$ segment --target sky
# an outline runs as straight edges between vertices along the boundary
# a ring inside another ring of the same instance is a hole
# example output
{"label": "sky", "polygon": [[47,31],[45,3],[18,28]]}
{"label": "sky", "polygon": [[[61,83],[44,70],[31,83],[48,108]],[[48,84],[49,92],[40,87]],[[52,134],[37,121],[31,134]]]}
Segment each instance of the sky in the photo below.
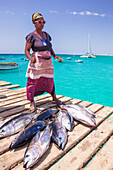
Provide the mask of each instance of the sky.
{"label": "sky", "polygon": [[25,38],[29,33],[36,29],[32,23],[32,14],[36,12],[41,13],[46,21],[43,31],[45,31],[51,35],[53,48],[56,54],[67,54],[86,53],[88,46],[88,33],[90,34],[90,38],[92,53],[113,53],[113,0],[0,0],[0,41],[1,39],[0,48],[0,54],[5,53],[20,53],[24,54],[25,44],[26,41]]}

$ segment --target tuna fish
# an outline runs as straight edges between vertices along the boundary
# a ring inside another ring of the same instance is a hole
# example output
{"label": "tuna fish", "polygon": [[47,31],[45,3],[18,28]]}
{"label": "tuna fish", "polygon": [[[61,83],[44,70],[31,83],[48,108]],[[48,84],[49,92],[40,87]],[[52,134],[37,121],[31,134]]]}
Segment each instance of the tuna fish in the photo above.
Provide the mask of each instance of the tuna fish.
{"label": "tuna fish", "polygon": [[57,120],[54,120],[51,124],[51,126],[50,126],[52,130],[52,139],[54,143],[58,146],[58,148],[63,150],[66,144],[67,140],[67,135],[65,127],[63,127],[61,123]]}
{"label": "tuna fish", "polygon": [[59,121],[67,130],[71,131],[72,130],[73,118],[66,110],[62,110],[60,109],[58,113],[58,119]]}
{"label": "tuna fish", "polygon": [[41,114],[36,117],[36,121],[46,119],[52,117],[54,113],[55,115],[55,113],[59,111],[57,110],[47,110],[41,113]]}
{"label": "tuna fish", "polygon": [[22,114],[13,118],[12,119],[8,121],[0,127],[0,138],[6,137],[14,134],[18,132],[22,129],[29,124],[30,124],[33,119],[34,114],[32,113],[26,113]]}
{"label": "tuna fish", "polygon": [[23,130],[19,132],[21,133],[17,134],[17,135],[12,142],[9,148],[10,149],[12,149],[22,145],[26,143],[29,139],[33,137],[36,133],[44,128],[46,124],[44,121],[38,121],[30,125],[26,128]]}
{"label": "tuna fish", "polygon": [[79,121],[85,124],[86,125],[88,125],[94,127],[96,126],[95,117],[94,119],[95,115],[92,111],[91,111],[85,107],[82,106],[78,104],[74,105],[73,104],[71,105],[62,105],[61,107],[62,109],[66,109],[69,113],[70,114],[72,115],[74,119]]}
{"label": "tuna fish", "polygon": [[31,141],[25,153],[24,160],[23,164],[24,168],[29,168],[31,167],[38,162],[44,153],[48,150],[50,143],[51,135],[49,125],[47,125],[47,126],[44,130],[40,132],[40,131],[37,133],[36,134]]}

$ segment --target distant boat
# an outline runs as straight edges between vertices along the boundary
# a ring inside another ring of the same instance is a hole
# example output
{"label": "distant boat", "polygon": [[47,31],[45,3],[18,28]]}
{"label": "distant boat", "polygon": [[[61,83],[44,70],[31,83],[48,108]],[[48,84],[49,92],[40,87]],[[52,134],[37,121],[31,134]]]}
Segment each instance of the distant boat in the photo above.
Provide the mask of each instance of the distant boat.
{"label": "distant boat", "polygon": [[71,57],[68,57],[67,60],[71,60]]}
{"label": "distant boat", "polygon": [[4,60],[5,58],[6,57],[2,57],[1,59],[0,57],[0,60]]}
{"label": "distant boat", "polygon": [[91,46],[90,39],[90,35],[88,33],[88,52],[85,54],[80,56],[80,58],[96,58],[91,52]]}
{"label": "distant boat", "polygon": [[80,63],[84,62],[81,60],[75,60],[75,62]]}
{"label": "distant boat", "polygon": [[25,58],[23,57],[20,59],[23,60]]}
{"label": "distant boat", "polygon": [[0,70],[8,70],[17,69],[18,68],[18,64],[15,63],[17,62],[11,62],[9,63],[0,63]]}
{"label": "distant boat", "polygon": [[0,65],[15,65],[17,63],[15,62],[11,62],[7,63],[0,63]]}
{"label": "distant boat", "polygon": [[25,59],[25,61],[29,61],[29,59]]}

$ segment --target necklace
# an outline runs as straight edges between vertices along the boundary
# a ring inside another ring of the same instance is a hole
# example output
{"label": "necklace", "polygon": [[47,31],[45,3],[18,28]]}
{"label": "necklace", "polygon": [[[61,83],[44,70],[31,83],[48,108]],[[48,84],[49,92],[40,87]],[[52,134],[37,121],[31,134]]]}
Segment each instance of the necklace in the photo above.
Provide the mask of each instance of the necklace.
{"label": "necklace", "polygon": [[35,30],[34,32],[38,35],[41,40],[43,40],[43,33],[42,31],[41,35]]}

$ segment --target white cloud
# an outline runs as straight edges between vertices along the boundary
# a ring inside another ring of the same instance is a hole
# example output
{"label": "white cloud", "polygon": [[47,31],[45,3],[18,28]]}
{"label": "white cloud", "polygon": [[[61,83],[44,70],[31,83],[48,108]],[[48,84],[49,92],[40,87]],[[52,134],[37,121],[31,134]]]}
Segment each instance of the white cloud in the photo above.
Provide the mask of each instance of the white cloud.
{"label": "white cloud", "polygon": [[77,14],[84,15],[85,15],[85,12],[80,12]]}
{"label": "white cloud", "polygon": [[100,14],[101,17],[105,17],[107,15],[105,14]]}
{"label": "white cloud", "polygon": [[86,15],[91,15],[93,14],[89,11],[85,11],[86,13]]}
{"label": "white cloud", "polygon": [[[91,16],[95,16],[104,17],[108,15],[104,14],[100,14],[96,12],[86,11],[79,12],[75,11],[71,12],[73,11],[69,12],[70,14],[75,15],[79,15],[83,16],[84,15]],[[109,14],[108,17],[111,17]]]}
{"label": "white cloud", "polygon": [[51,10],[48,12],[52,13],[59,14],[59,12],[55,10]]}
{"label": "white cloud", "polygon": [[14,15],[14,12],[13,11],[5,10],[0,10],[0,15]]}
{"label": "white cloud", "polygon": [[97,13],[93,13],[94,16],[99,16],[99,14]]}

